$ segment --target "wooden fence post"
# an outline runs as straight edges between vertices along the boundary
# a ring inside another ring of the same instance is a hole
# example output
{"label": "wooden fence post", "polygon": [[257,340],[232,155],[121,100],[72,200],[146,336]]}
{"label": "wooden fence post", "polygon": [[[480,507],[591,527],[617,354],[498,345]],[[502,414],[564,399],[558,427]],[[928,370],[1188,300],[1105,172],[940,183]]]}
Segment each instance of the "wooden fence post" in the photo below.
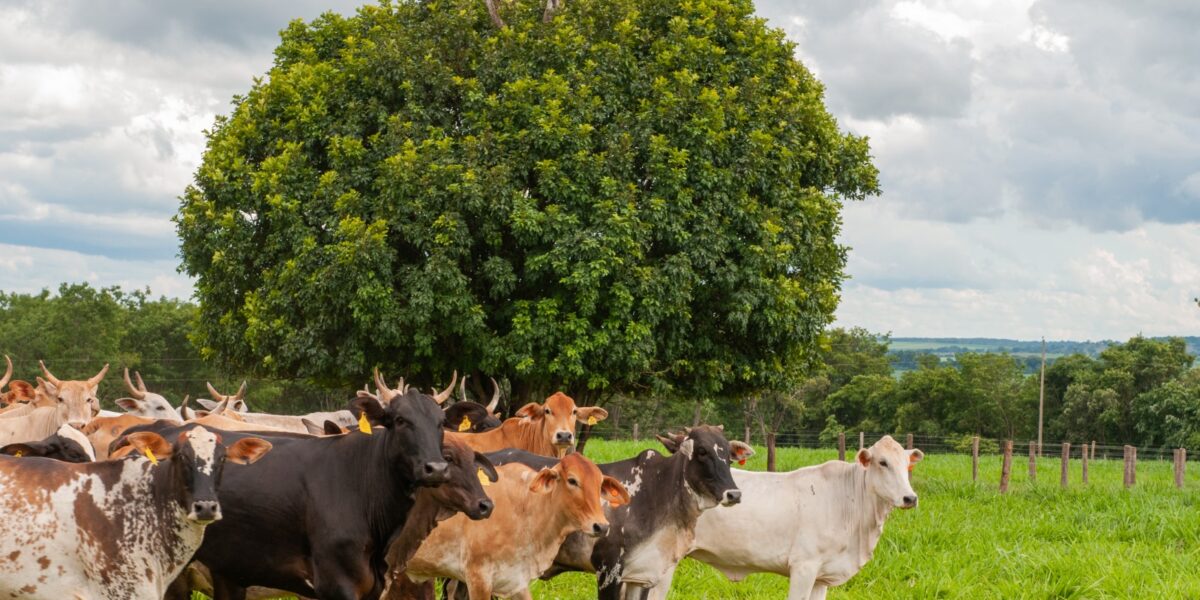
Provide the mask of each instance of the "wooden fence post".
{"label": "wooden fence post", "polygon": [[1131,461],[1130,478],[1131,486],[1136,486],[1136,470],[1137,454],[1137,450],[1136,446],[1131,446],[1131,454],[1132,456]]}
{"label": "wooden fence post", "polygon": [[1091,443],[1090,456],[1089,458],[1092,460],[1095,460],[1095,457],[1096,443],[1094,439]]}
{"label": "wooden fence post", "polygon": [[1070,443],[1066,442],[1062,442],[1062,450],[1060,483],[1061,487],[1066,488],[1068,485],[1069,459],[1070,455]]}
{"label": "wooden fence post", "polygon": [[1003,448],[1002,470],[1001,475],[999,489],[1001,494],[1007,493],[1008,489],[1011,470],[1013,450],[1013,444],[1012,440],[1005,440]]}
{"label": "wooden fence post", "polygon": [[914,448],[914,438],[912,433],[908,433],[906,437],[906,449],[910,450]]}
{"label": "wooden fence post", "polygon": [[767,442],[767,471],[776,471],[776,434],[772,432],[767,434],[766,444]]}
{"label": "wooden fence post", "polygon": [[632,433],[632,437],[633,441],[639,441],[639,425],[636,421],[633,425]]}
{"label": "wooden fence post", "polygon": [[1082,463],[1081,467],[1082,471],[1082,482],[1084,485],[1088,485],[1089,473],[1089,445],[1085,442],[1083,445],[1083,450],[1081,453],[1081,459]]}
{"label": "wooden fence post", "polygon": [[861,431],[859,433],[859,450],[865,448],[865,433]]}
{"label": "wooden fence post", "polygon": [[979,450],[979,443],[980,441],[978,436],[974,436],[972,439],[972,477],[973,481],[978,481]]}
{"label": "wooden fence post", "polygon": [[750,426],[745,426],[744,433],[744,437],[743,442],[750,446],[751,440],[751,430]]}
{"label": "wooden fence post", "polygon": [[1037,469],[1036,458],[1037,445],[1035,441],[1030,441],[1029,446],[1029,452],[1028,469],[1030,482],[1036,482],[1036,473]]}
{"label": "wooden fence post", "polygon": [[1174,468],[1174,481],[1177,488],[1182,489],[1183,485],[1183,472],[1181,458],[1181,454],[1182,448],[1178,448],[1173,450]]}
{"label": "wooden fence post", "polygon": [[1123,469],[1124,474],[1123,479],[1123,484],[1126,489],[1130,488],[1132,486],[1131,477],[1131,447],[1128,445],[1123,445]]}
{"label": "wooden fence post", "polygon": [[844,462],[846,458],[845,443],[845,432],[840,432],[838,436],[838,460]]}

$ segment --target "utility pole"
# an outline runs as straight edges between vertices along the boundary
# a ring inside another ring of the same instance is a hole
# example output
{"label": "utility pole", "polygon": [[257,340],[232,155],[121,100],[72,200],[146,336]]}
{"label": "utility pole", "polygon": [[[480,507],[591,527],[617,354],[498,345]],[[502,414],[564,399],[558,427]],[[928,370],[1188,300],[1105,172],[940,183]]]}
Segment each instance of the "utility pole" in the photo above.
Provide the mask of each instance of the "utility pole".
{"label": "utility pole", "polygon": [[1043,336],[1042,343],[1042,350],[1040,380],[1039,405],[1038,418],[1038,456],[1040,457],[1042,453],[1043,437],[1044,396],[1045,373],[1046,361],[1046,346],[1045,339]]}

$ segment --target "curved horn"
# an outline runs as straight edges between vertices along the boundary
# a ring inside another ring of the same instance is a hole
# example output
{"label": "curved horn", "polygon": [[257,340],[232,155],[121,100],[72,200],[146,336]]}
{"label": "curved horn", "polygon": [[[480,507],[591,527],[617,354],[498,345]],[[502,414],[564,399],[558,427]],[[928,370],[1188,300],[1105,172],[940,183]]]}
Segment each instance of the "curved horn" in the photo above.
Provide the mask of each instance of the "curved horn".
{"label": "curved horn", "polygon": [[500,387],[494,378],[489,378],[493,385],[494,391],[492,398],[486,408],[487,408],[488,413],[494,415],[501,397],[501,392]]}
{"label": "curved horn", "polygon": [[454,388],[457,381],[457,371],[454,370],[451,381],[448,387],[442,391],[432,396],[436,403],[443,404],[448,399]]}
{"label": "curved horn", "polygon": [[146,392],[148,391],[139,371],[135,371],[134,374],[137,381],[138,388],[142,392]]}
{"label": "curved horn", "polygon": [[389,402],[398,394],[394,389],[389,388],[384,378],[376,367],[374,370],[374,377],[380,400],[385,403]]}
{"label": "curved horn", "polygon": [[405,378],[401,377],[398,380],[395,390],[400,394],[405,394],[409,391],[409,386],[405,382]]}
{"label": "curved horn", "polygon": [[6,371],[4,375],[0,380],[0,390],[10,381],[13,373],[13,364],[10,358],[5,354],[5,359],[7,363],[7,367]]}
{"label": "curved horn", "polygon": [[237,393],[233,396],[232,400],[239,400],[243,399],[247,390],[247,381],[244,379]]}
{"label": "curved horn", "polygon": [[206,381],[206,386],[210,394],[215,401],[219,402],[225,398],[225,396],[216,390],[211,383]]}
{"label": "curved horn", "polygon": [[51,373],[49,371],[44,364],[45,361],[39,360],[39,364],[47,380],[51,383],[57,387],[61,385],[61,381]]}
{"label": "curved horn", "polygon": [[463,378],[461,379],[459,384],[460,390],[460,401],[467,401],[468,399],[466,388],[466,382],[469,377],[469,374],[465,374]]}
{"label": "curved horn", "polygon": [[88,386],[94,388],[99,385],[104,378],[109,368],[109,364],[107,362],[102,368],[96,375],[91,378],[87,380]]}
{"label": "curved horn", "polygon": [[140,400],[144,399],[145,395],[145,392],[135,387],[130,378],[129,370],[126,366],[124,369],[123,379],[127,390],[133,398]]}

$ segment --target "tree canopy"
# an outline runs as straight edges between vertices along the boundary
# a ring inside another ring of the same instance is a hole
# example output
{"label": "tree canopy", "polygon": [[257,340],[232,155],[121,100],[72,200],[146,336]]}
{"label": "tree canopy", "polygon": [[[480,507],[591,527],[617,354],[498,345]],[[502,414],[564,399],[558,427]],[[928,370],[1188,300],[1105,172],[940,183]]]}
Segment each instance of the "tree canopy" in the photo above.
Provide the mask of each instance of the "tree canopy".
{"label": "tree canopy", "polygon": [[794,46],[754,14],[750,0],[572,0],[545,23],[540,3],[501,3],[507,28],[496,28],[478,0],[442,0],[369,5],[348,19],[329,13],[311,23],[293,22],[283,31],[272,68],[208,132],[207,150],[176,216],[184,271],[195,277],[199,314],[194,338],[205,356],[231,368],[356,385],[373,364],[420,382],[446,378],[453,368],[509,378],[518,398],[558,387],[583,396],[601,390],[725,396],[788,385],[813,356],[838,300],[847,250],[837,240],[842,202],[878,193],[877,175],[865,139],[841,132],[823,104],[823,86],[794,57]]}

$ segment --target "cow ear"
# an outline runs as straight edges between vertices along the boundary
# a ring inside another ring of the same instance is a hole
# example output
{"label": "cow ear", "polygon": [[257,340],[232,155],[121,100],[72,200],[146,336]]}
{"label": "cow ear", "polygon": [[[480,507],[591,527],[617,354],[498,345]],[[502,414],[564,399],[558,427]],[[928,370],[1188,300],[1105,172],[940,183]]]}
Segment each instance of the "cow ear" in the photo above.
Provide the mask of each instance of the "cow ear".
{"label": "cow ear", "polygon": [[161,436],[152,432],[137,432],[127,436],[126,441],[130,447],[143,454],[148,450],[157,458],[164,458],[172,455],[173,449],[171,445]]}
{"label": "cow ear", "polygon": [[924,457],[924,453],[919,449],[908,450],[909,461],[910,465],[921,461]]}
{"label": "cow ear", "polygon": [[538,419],[544,416],[544,410],[541,404],[535,403],[530,403],[523,406],[514,413],[514,416],[523,418]]}
{"label": "cow ear", "polygon": [[864,448],[864,449],[859,450],[856,457],[857,461],[864,467],[869,466],[872,457],[871,453],[869,449]]}
{"label": "cow ear", "polygon": [[331,420],[325,420],[323,427],[323,431],[324,435],[338,435],[347,433],[347,429]]}
{"label": "cow ear", "polygon": [[218,402],[207,399],[197,399],[197,402],[206,409],[212,411],[218,406]]}
{"label": "cow ear", "polygon": [[683,436],[668,436],[656,435],[656,437],[670,453],[674,454],[678,451],[679,447],[683,440]]}
{"label": "cow ear", "polygon": [[607,418],[609,412],[604,409],[599,407],[577,407],[575,411],[577,418],[585,422],[589,422],[593,418],[597,421],[601,421]]}
{"label": "cow ear", "polygon": [[131,411],[136,410],[139,408],[137,400],[130,398],[119,398],[114,401],[118,406],[128,412]]}
{"label": "cow ear", "polygon": [[601,485],[601,497],[609,503],[613,508],[623,505],[628,504],[630,500],[629,492],[621,482],[610,476],[604,476]]}
{"label": "cow ear", "polygon": [[740,441],[730,441],[731,453],[731,459],[738,462],[746,460],[754,456],[755,452],[750,446]]}
{"label": "cow ear", "polygon": [[36,377],[39,384],[39,387],[41,387],[50,395],[56,395],[58,391],[57,387],[52,383],[44,379],[40,376]]}
{"label": "cow ear", "polygon": [[554,488],[558,481],[559,477],[557,470],[548,468],[544,468],[535,475],[530,484],[530,491],[536,493],[548,493]]}
{"label": "cow ear", "polygon": [[226,460],[238,464],[252,464],[258,460],[272,448],[272,444],[269,442],[260,438],[248,437],[240,440],[229,446],[226,451]]}
{"label": "cow ear", "polygon": [[14,456],[44,456],[44,449],[38,448],[28,443],[13,443],[0,448],[0,454]]}
{"label": "cow ear", "polygon": [[365,415],[372,425],[387,426],[386,422],[387,412],[382,404],[374,398],[369,396],[357,396],[351,403],[351,411],[357,416],[361,414]]}
{"label": "cow ear", "polygon": [[301,421],[305,427],[308,434],[313,435],[322,435],[325,433],[323,427],[312,421],[306,418],[302,418]]}
{"label": "cow ear", "polygon": [[488,477],[490,481],[494,483],[498,481],[499,476],[493,464],[484,454],[476,452],[475,455],[475,463],[484,473]]}

